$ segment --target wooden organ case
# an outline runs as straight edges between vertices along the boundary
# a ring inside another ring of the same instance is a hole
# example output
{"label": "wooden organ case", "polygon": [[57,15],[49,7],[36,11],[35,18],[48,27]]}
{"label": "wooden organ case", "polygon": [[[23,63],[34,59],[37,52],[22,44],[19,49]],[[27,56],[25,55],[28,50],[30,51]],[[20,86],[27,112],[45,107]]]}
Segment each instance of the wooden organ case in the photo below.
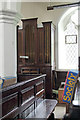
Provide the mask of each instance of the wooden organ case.
{"label": "wooden organ case", "polygon": [[[37,27],[37,18],[34,18],[30,19],[22,19],[23,27],[23,29],[18,29],[18,76],[20,73],[25,74],[23,73],[29,74],[28,70],[31,71],[29,70],[33,71],[32,74],[33,74],[37,73],[37,72],[34,71],[38,70],[38,73],[39,74],[44,74],[45,72],[46,76],[45,90],[46,92],[46,98],[51,98],[52,96],[52,86],[53,76],[52,71],[54,70],[53,66],[54,62],[54,39],[55,31],[55,27],[52,23],[51,21],[47,22],[42,22],[43,27]],[[21,58],[21,56],[28,56],[28,58]],[[23,71],[25,72],[20,72]]]}

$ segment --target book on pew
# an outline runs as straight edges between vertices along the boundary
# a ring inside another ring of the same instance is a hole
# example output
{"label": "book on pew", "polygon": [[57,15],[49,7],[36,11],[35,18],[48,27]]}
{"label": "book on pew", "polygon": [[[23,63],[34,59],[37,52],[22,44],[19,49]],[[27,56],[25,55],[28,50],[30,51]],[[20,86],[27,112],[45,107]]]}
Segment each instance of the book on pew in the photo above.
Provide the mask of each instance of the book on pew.
{"label": "book on pew", "polygon": [[68,72],[67,75],[64,88],[63,95],[62,100],[63,98],[63,102],[71,103],[72,98],[75,85],[77,81],[78,75],[78,71],[72,70]]}
{"label": "book on pew", "polygon": [[0,87],[1,89],[3,85],[3,81],[1,77],[0,78]]}
{"label": "book on pew", "polygon": [[11,85],[16,83],[17,81],[16,77],[14,76],[8,76],[0,78],[0,88],[3,88]]}

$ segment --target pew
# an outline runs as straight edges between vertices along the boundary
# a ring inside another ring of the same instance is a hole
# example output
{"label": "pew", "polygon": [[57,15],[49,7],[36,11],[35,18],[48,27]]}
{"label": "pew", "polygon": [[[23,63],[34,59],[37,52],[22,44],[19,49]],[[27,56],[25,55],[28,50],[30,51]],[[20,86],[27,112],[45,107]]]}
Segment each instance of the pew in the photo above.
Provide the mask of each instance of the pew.
{"label": "pew", "polygon": [[[25,119],[36,110],[38,112],[40,111],[38,107],[42,108],[41,109],[42,111],[42,109],[46,110],[46,106],[48,106],[47,111],[45,113],[47,112],[47,116],[44,118],[48,119],[51,115],[57,103],[57,101],[55,100],[45,99],[45,80],[46,74],[41,74],[43,75],[37,75],[34,77],[30,75],[30,79],[28,74],[28,80],[26,74],[25,76],[21,75],[23,76],[20,75],[20,79],[25,79],[21,82],[19,82],[15,84],[4,88],[0,90],[0,96],[1,96],[2,93],[2,100],[1,97],[0,98],[0,108],[2,108],[2,113],[0,120],[6,120],[10,118],[11,119],[17,120],[18,119]],[[42,117],[44,117],[45,114],[43,113]],[[38,114],[36,113],[36,116],[39,117],[40,116],[37,116]],[[49,108],[49,112],[48,110]],[[34,116],[33,117],[34,119]]]}
{"label": "pew", "polygon": [[27,119],[28,120],[28,117],[30,119],[34,118],[35,119],[39,119],[39,118],[43,119],[44,117],[45,120],[49,119],[53,116],[52,120],[53,119],[54,120],[53,112],[55,107],[57,103],[57,102],[58,101],[49,99],[45,99],[35,108],[37,109],[35,109],[26,117]]}

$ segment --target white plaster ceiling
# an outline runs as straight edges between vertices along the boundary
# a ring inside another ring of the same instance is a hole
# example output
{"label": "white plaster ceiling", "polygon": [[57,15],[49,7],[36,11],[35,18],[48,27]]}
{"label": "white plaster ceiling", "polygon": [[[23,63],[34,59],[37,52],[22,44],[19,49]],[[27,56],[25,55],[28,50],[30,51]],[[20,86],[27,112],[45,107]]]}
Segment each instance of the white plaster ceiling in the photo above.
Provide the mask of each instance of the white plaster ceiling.
{"label": "white plaster ceiling", "polygon": [[79,0],[16,0],[16,1],[29,2],[55,2],[53,3],[61,2],[59,3],[66,2],[66,3],[69,2],[67,3],[79,2]]}
{"label": "white plaster ceiling", "polygon": [[57,3],[63,3],[61,2],[66,3],[70,3],[79,2],[80,0],[0,0],[0,2],[53,2],[54,4]]}

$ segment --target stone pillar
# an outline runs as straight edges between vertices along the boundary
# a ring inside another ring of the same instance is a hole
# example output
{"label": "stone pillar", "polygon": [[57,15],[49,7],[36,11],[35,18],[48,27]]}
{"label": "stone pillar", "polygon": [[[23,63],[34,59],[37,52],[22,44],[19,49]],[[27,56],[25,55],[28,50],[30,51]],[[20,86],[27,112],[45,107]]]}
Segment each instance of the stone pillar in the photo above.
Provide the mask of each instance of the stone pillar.
{"label": "stone pillar", "polygon": [[19,16],[17,8],[19,9],[20,8],[16,6],[18,5],[19,7],[18,3],[19,4],[21,3],[9,2],[8,3],[6,2],[2,3],[4,2],[0,3],[0,76],[2,77],[11,76],[15,76],[16,78],[17,74],[17,47],[16,42],[17,42],[16,38],[17,40],[16,33],[17,35],[16,30],[17,27],[16,26],[20,19],[20,16]]}
{"label": "stone pillar", "polygon": [[[20,3],[10,2],[12,0],[8,0],[8,3],[7,0],[4,2],[0,2],[0,77],[13,76],[15,76],[17,79],[17,44],[16,46],[17,41],[16,38],[17,40],[16,33],[17,35],[16,30],[16,26],[19,21],[20,17],[18,13],[21,11],[19,11],[20,9]],[[2,116],[2,104],[0,104],[0,119]],[[0,103],[2,100],[2,93],[0,88]]]}

